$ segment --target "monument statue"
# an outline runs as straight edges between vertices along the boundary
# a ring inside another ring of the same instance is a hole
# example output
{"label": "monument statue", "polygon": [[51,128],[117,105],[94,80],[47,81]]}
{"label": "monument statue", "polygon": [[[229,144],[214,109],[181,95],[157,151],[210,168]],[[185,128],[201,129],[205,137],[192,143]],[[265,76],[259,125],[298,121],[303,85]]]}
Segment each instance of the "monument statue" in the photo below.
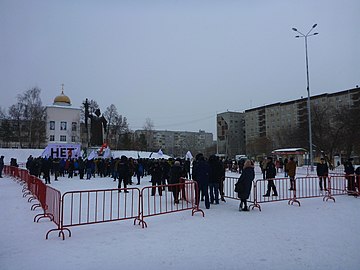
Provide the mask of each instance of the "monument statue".
{"label": "monument statue", "polygon": [[106,131],[107,125],[107,121],[103,115],[101,117],[100,109],[96,109],[95,114],[96,115],[91,114],[87,116],[91,119],[90,139],[90,146],[99,146],[103,145],[104,141],[103,140],[103,128],[105,133]]}

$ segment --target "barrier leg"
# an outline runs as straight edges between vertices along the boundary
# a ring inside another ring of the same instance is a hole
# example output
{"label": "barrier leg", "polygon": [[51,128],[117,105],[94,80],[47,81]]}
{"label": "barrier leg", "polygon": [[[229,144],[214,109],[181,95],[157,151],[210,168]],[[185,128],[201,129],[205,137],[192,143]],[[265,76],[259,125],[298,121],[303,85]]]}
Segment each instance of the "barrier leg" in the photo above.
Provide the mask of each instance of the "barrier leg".
{"label": "barrier leg", "polygon": [[199,205],[195,206],[192,210],[192,216],[194,216],[194,214],[198,212],[202,213],[203,218],[204,216],[204,214],[203,210],[202,210],[197,206]]}
{"label": "barrier leg", "polygon": [[294,205],[292,204],[297,203],[299,207],[301,206],[300,201],[297,200],[296,195],[296,181],[295,179],[293,183],[294,185],[293,194],[293,198],[292,198],[288,201],[288,205],[291,205],[289,204]]}
{"label": "barrier leg", "polygon": [[69,237],[71,237],[71,231],[67,228],[59,228],[55,229],[52,229],[48,231],[46,235],[46,239],[48,239],[49,234],[54,231],[59,231],[58,237],[62,237],[63,240],[65,240],[65,236],[64,231],[68,231]]}
{"label": "barrier leg", "polygon": [[331,179],[332,178],[328,177],[328,188],[329,189],[325,190],[326,194],[323,198],[323,201],[325,201],[325,198],[327,202],[330,199],[334,201],[335,203],[335,199],[331,194]]}
{"label": "barrier leg", "polygon": [[251,208],[251,210],[254,210],[254,208],[258,208],[260,212],[262,211],[261,208],[260,204],[255,201],[254,203],[249,205],[249,208]]}
{"label": "barrier leg", "polygon": [[134,220],[134,225],[136,225],[137,221],[139,226],[141,223],[142,228],[145,228],[143,227],[147,228],[147,224],[143,219],[141,214],[136,218]]}
{"label": "barrier leg", "polygon": [[43,214],[39,214],[34,217],[34,222],[37,222],[38,223],[40,219],[47,218],[49,218],[51,222],[52,221],[54,220],[54,216],[51,214],[49,214],[44,212]]}
{"label": "barrier leg", "polygon": [[254,210],[254,208],[258,208],[261,213],[261,207],[259,203],[257,201],[257,186],[256,182],[253,182],[254,199],[254,203],[253,203],[249,205],[249,208],[251,208],[251,210]]}

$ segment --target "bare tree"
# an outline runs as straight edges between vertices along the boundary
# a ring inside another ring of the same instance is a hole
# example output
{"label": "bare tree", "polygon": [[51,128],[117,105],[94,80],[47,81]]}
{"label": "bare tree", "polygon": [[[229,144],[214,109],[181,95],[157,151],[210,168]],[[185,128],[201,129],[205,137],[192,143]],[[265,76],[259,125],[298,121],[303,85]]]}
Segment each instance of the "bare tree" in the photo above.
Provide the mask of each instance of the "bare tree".
{"label": "bare tree", "polygon": [[122,115],[117,115],[119,116],[115,117],[113,126],[109,127],[110,129],[111,127],[112,137],[116,138],[114,144],[116,149],[119,149],[121,146],[121,136],[130,132],[126,117],[122,117]]}
{"label": "bare tree", "polygon": [[107,121],[108,127],[106,133],[106,141],[108,141],[109,137],[110,127],[114,125],[116,119],[119,118],[119,114],[118,114],[116,106],[113,104],[112,104],[108,107],[107,107],[104,113],[104,116]]}
{"label": "bare tree", "polygon": [[23,142],[22,129],[22,125],[24,118],[23,116],[24,112],[24,108],[22,104],[21,103],[17,103],[15,104],[10,106],[9,109],[9,116],[11,121],[12,119],[14,131],[17,138],[17,140],[19,143],[20,148],[23,148]]}
{"label": "bare tree", "polygon": [[23,108],[24,108],[23,115],[25,122],[26,128],[29,134],[29,147],[36,147],[40,148],[41,144],[45,143],[46,137],[45,123],[46,119],[46,111],[44,106],[42,106],[42,102],[40,97],[41,89],[35,87],[28,90],[22,95],[18,95],[18,103],[22,104]]}
{"label": "bare tree", "polygon": [[1,106],[0,109],[0,120],[6,119],[6,113],[5,108],[4,110]]}
{"label": "bare tree", "polygon": [[146,118],[145,123],[143,127],[144,131],[145,131],[145,135],[147,144],[147,152],[150,148],[150,150],[154,150],[153,148],[152,139],[154,127],[154,123],[153,122],[150,118]]}
{"label": "bare tree", "polygon": [[339,131],[340,135],[339,136],[339,141],[338,145],[340,145],[345,152],[348,159],[352,155],[356,149],[355,145],[359,145],[360,141],[360,108],[356,106],[351,107],[347,106],[339,107],[332,121]]}
{"label": "bare tree", "polygon": [[45,143],[46,139],[46,131],[45,127],[46,115],[46,111],[44,106],[42,106],[42,102],[40,96],[41,90],[37,86],[28,90],[23,94],[19,94],[17,98],[18,102],[9,108],[9,115],[15,124],[14,129],[17,135],[20,147],[24,147],[24,141],[28,141],[27,147],[41,147]]}
{"label": "bare tree", "polygon": [[7,117],[5,110],[3,110],[0,106],[0,124],[1,122],[0,129],[0,141],[1,141],[3,146],[8,147],[9,147],[9,144],[13,138],[14,137],[13,130],[9,117]]}

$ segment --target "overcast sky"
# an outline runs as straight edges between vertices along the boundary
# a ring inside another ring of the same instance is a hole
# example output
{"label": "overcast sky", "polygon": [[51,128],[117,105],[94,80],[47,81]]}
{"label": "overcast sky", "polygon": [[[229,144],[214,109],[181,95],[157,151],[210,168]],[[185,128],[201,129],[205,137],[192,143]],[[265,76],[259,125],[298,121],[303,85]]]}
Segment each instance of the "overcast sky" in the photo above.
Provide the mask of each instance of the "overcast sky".
{"label": "overcast sky", "polygon": [[17,95],[37,85],[42,91],[41,96],[44,105],[50,104],[61,91],[61,84],[65,83],[65,94],[69,96],[74,106],[80,106],[85,98],[97,100],[103,112],[111,103],[117,106],[119,113],[128,118],[131,130],[142,129],[146,118],[151,118],[157,129],[197,131],[201,129],[216,134],[216,114],[225,111],[240,111],[268,104],[296,99],[306,95],[305,49],[304,40],[295,38],[294,26],[305,34],[317,22],[315,30],[319,35],[308,38],[311,95],[335,92],[353,88],[360,83],[360,0],[252,0],[203,0],[163,0],[96,1],[88,0],[37,1],[31,0],[0,0],[0,107],[4,109],[15,103]]}

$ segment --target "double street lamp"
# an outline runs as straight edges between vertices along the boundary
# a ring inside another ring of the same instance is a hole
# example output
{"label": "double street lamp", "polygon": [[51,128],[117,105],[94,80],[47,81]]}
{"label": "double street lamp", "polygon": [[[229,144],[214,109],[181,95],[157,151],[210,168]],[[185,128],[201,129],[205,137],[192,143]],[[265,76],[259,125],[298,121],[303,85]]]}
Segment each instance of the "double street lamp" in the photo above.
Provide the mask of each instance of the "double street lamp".
{"label": "double street lamp", "polygon": [[311,168],[311,171],[314,171],[313,162],[313,154],[312,135],[311,114],[310,94],[309,79],[308,59],[307,40],[308,37],[318,35],[318,33],[311,33],[313,30],[317,25],[318,24],[314,24],[311,29],[306,33],[308,34],[304,34],[301,32],[296,28],[292,28],[292,30],[300,34],[294,37],[299,38],[304,38],[305,42],[305,46],[306,66],[307,88],[308,97],[307,98],[308,119],[309,140],[309,160]]}

